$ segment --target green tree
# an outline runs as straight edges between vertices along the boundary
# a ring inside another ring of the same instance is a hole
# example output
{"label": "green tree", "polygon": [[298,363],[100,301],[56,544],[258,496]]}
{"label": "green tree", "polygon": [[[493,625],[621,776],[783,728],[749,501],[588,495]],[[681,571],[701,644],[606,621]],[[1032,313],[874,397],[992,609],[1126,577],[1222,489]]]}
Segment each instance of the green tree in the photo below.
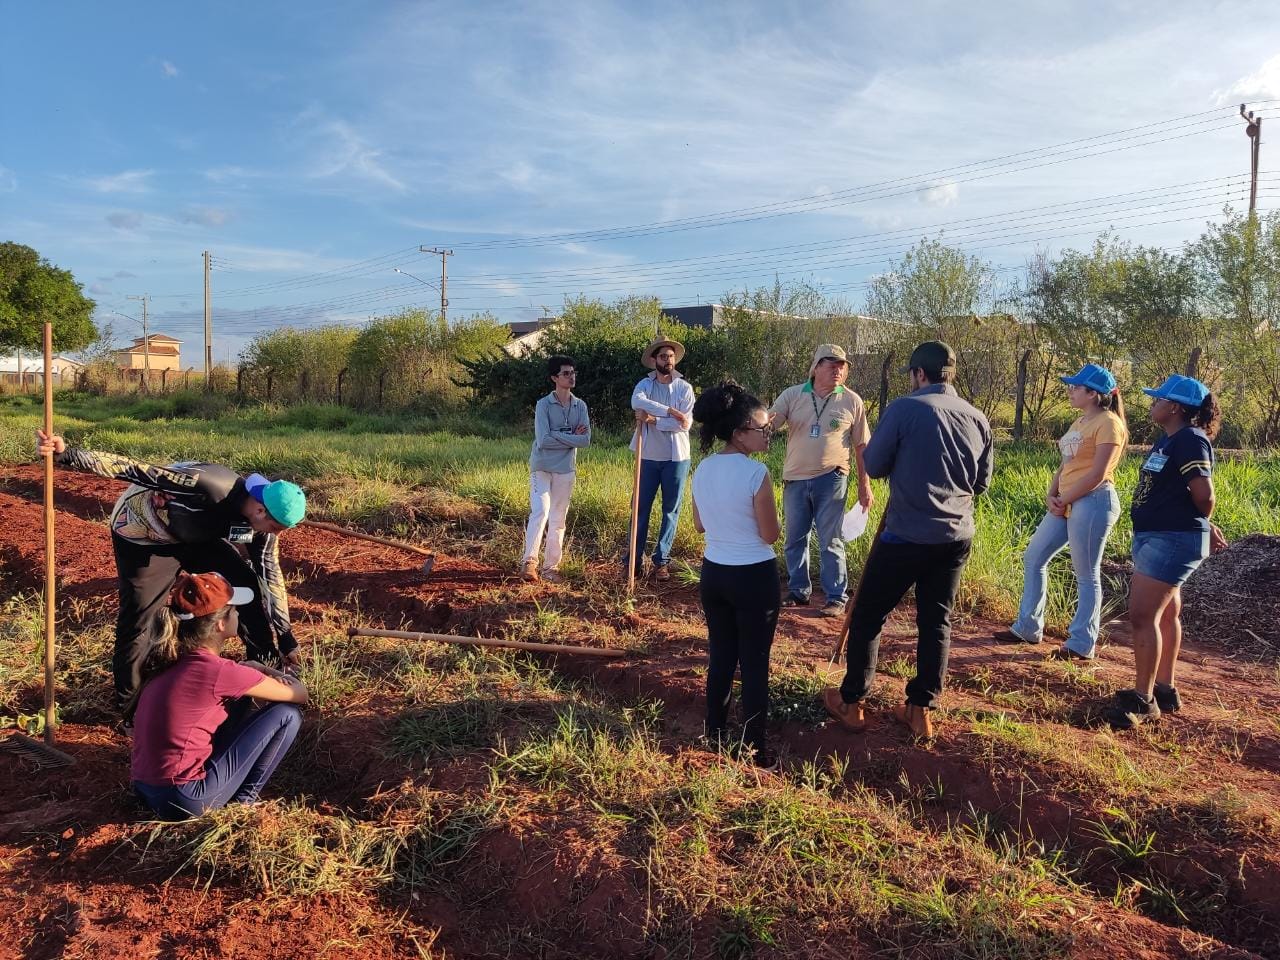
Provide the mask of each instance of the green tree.
{"label": "green tree", "polygon": [[[990,418],[1002,404],[1007,406],[1014,395],[1018,357],[1022,351],[1031,347],[1034,334],[1010,309],[1012,298],[998,290],[995,271],[989,263],[934,239],[924,239],[886,272],[870,280],[864,310],[879,323],[879,342],[904,361],[916,344],[929,338],[946,341],[957,353],[956,389]],[[894,382],[898,390],[903,388],[901,378]]]}
{"label": "green tree", "polygon": [[1198,267],[1204,307],[1216,320],[1215,334],[1202,367],[1203,376],[1211,377],[1225,406],[1229,424],[1238,428],[1253,424],[1250,439],[1270,446],[1280,441],[1280,214],[1273,212],[1261,218],[1227,210],[1223,222],[1211,224],[1191,252]]}
{"label": "green tree", "polygon": [[11,242],[2,242],[0,246],[0,350],[39,350],[43,341],[42,324],[47,321],[52,324],[54,348],[60,351],[78,350],[92,342],[97,335],[91,316],[96,303],[85,296],[72,274],[49,263],[30,247]]}

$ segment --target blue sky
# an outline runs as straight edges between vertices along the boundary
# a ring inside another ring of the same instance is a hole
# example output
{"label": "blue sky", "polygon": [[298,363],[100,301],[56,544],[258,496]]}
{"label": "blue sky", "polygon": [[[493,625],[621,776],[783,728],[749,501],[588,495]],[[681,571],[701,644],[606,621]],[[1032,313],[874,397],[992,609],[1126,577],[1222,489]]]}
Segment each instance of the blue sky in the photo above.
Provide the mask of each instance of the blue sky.
{"label": "blue sky", "polygon": [[[394,272],[394,266],[435,282],[440,262],[416,252],[418,245],[450,247],[450,315],[489,309],[505,320],[535,317],[570,294],[656,294],[672,305],[702,302],[780,278],[815,282],[857,307],[863,284],[921,236],[937,233],[1013,272],[1035,251],[1085,245],[1108,224],[1135,241],[1174,246],[1194,236],[1227,200],[1239,201],[1248,163],[1243,127],[1231,112],[1247,99],[1280,129],[1280,23],[1266,3],[1035,3],[964,5],[941,3],[433,3],[24,4],[8,0],[0,57],[0,238],[26,243],[79,278],[123,337],[139,331],[109,311],[138,314],[130,295],[152,294],[153,329],[183,338],[196,358],[201,326],[201,250],[212,250],[216,358],[231,359],[255,331],[284,323],[357,322],[406,305],[438,303],[438,293]],[[1264,142],[1263,169],[1280,166]],[[657,224],[621,235],[610,228]]]}

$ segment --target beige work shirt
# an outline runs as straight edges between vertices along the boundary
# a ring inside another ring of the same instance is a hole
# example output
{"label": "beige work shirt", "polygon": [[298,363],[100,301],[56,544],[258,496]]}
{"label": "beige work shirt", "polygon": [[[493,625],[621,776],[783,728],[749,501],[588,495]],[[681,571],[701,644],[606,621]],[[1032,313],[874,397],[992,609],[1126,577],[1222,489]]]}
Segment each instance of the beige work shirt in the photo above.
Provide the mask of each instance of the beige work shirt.
{"label": "beige work shirt", "polygon": [[802,480],[820,476],[836,468],[848,474],[853,449],[868,443],[870,433],[862,398],[855,392],[840,384],[824,399],[816,396],[811,381],[789,387],[780,394],[770,409],[771,416],[777,415],[779,428],[785,424],[787,432],[787,444],[783,474],[783,480]]}

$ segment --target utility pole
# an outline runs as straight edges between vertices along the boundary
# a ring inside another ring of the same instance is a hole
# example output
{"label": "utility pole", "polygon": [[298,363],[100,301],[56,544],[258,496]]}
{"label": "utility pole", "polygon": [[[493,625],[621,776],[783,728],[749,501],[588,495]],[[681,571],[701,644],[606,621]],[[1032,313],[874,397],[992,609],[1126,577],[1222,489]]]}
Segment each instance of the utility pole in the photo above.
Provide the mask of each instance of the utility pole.
{"label": "utility pole", "polygon": [[1240,104],[1240,114],[1246,123],[1246,133],[1250,140],[1251,180],[1249,207],[1250,218],[1256,215],[1256,205],[1257,183],[1260,155],[1262,118],[1255,115],[1253,111],[1246,111],[1246,104]]}
{"label": "utility pole", "polygon": [[210,253],[206,249],[203,253],[204,303],[204,379],[205,391],[209,392],[212,388],[211,374],[213,365],[212,354],[211,294],[210,279]]}
{"label": "utility pole", "polygon": [[447,293],[447,258],[453,255],[453,251],[440,248],[430,248],[419,246],[420,252],[441,257],[442,262],[441,297],[441,309],[442,321],[447,321],[447,308],[448,304]]}
{"label": "utility pole", "polygon": [[150,364],[148,324],[148,312],[149,294],[139,296],[131,295],[126,299],[142,301],[142,318],[144,361],[144,380],[146,392],[150,391]]}

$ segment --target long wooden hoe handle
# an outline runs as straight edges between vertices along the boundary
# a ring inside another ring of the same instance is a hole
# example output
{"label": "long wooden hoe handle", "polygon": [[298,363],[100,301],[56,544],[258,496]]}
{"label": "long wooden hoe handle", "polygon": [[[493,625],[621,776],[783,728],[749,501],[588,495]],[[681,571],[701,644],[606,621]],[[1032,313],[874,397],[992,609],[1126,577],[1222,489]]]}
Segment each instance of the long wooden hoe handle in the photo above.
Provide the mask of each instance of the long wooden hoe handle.
{"label": "long wooden hoe handle", "polygon": [[627,589],[628,596],[634,593],[638,523],[639,517],[639,500],[644,421],[638,421],[636,427],[636,451],[633,480],[633,491],[631,507],[631,520],[629,534]]}
{"label": "long wooden hoe handle", "polygon": [[625,656],[626,651],[617,649],[585,647],[557,644],[518,641],[425,632],[376,629],[352,626],[348,630],[348,635],[399,639],[435,641],[449,644],[517,649],[553,653],[565,653],[588,656],[614,658]]}
{"label": "long wooden hoe handle", "polygon": [[872,560],[874,549],[879,542],[884,529],[888,511],[887,501],[881,515],[855,588],[849,595],[841,628],[834,647],[830,663],[838,663],[851,628],[851,619],[866,572]]}
{"label": "long wooden hoe handle", "polygon": [[301,525],[320,529],[350,537],[397,548],[429,557],[435,557],[434,553],[424,548],[399,540],[379,536],[352,529],[328,522],[311,520],[302,520]]}
{"label": "long wooden hoe handle", "polygon": [[[49,452],[44,458],[45,593],[44,601],[45,627],[44,662],[44,704],[45,718],[44,737],[47,745],[52,746],[56,743],[55,700],[55,530],[53,453]],[[44,431],[46,436],[53,436],[52,357],[52,328],[49,322],[43,324],[43,375]]]}

